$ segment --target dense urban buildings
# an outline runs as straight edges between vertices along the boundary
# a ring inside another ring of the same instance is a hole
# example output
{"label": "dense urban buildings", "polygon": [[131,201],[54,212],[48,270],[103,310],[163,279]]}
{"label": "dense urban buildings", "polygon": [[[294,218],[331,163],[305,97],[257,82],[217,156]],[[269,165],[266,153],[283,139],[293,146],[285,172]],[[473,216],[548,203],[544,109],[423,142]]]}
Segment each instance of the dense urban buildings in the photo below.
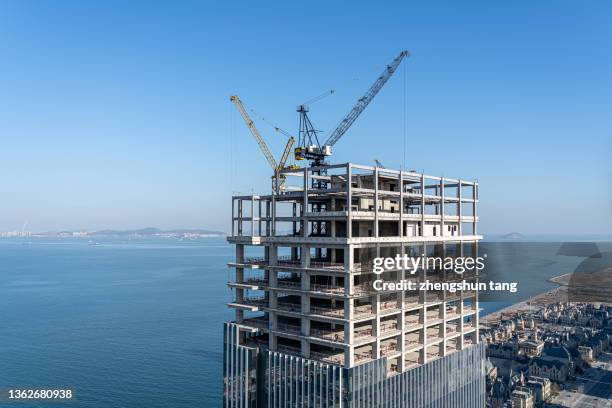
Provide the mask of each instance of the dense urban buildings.
{"label": "dense urban buildings", "polygon": [[[612,306],[604,304],[558,302],[530,307],[503,313],[493,320],[481,322],[481,339],[487,346],[487,402],[490,407],[507,407],[511,402],[520,407],[538,407],[550,403],[554,406],[581,406],[580,397],[586,395],[584,388],[588,388],[595,405],[609,401],[611,373],[605,363],[609,358],[608,351],[612,342]],[[563,405],[557,396],[563,390],[577,401]]]}
{"label": "dense urban buildings", "polygon": [[272,194],[232,197],[232,231],[227,240],[236,246],[236,258],[229,266],[235,270],[235,279],[228,283],[236,296],[229,306],[235,310],[235,321],[225,324],[224,379],[224,404],[228,407],[409,407],[432,406],[483,407],[485,403],[485,361],[484,344],[479,344],[478,293],[474,290],[374,290],[373,281],[450,282],[477,282],[477,270],[460,274],[436,266],[420,268],[414,273],[405,269],[387,270],[379,275],[373,273],[373,259],[398,255],[460,258],[477,256],[479,239],[477,224],[478,182],[347,163],[281,170],[274,181]]}

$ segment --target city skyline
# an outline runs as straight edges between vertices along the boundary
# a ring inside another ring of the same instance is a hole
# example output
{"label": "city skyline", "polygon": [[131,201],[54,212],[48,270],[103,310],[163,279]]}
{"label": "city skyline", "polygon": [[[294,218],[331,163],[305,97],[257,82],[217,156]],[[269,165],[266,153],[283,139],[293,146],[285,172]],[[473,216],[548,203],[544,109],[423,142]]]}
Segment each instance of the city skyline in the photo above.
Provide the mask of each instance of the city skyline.
{"label": "city skyline", "polygon": [[[493,4],[483,2],[437,5],[396,4],[384,7],[314,3],[307,10],[294,5],[217,5],[214,9],[200,3],[143,5],[136,2],[121,8],[106,4],[4,2],[0,20],[0,48],[6,60],[0,80],[4,95],[0,108],[0,131],[5,142],[0,155],[7,175],[0,186],[0,231],[20,230],[26,220],[31,231],[145,228],[202,228],[226,231],[230,215],[226,203],[233,192],[269,193],[269,167],[228,98],[234,94],[272,123],[295,134],[299,120],[294,106],[332,88],[337,92],[312,106],[311,117],[321,131],[330,131],[391,59],[404,48],[412,53],[382,92],[336,147],[333,162],[374,163],[375,158],[390,168],[404,168],[480,181],[482,234],[603,234],[612,226],[612,174],[609,164],[612,153],[612,136],[609,131],[612,31],[607,21],[612,7],[602,2],[584,5],[568,2]],[[255,115],[256,123],[278,156],[285,140]],[[217,169],[228,175],[223,183],[213,183],[204,176]],[[444,149],[426,149],[436,139]],[[523,180],[515,189],[508,187],[510,180]],[[373,147],[368,141],[375,136],[383,142]],[[530,200],[510,200],[519,193]]]}

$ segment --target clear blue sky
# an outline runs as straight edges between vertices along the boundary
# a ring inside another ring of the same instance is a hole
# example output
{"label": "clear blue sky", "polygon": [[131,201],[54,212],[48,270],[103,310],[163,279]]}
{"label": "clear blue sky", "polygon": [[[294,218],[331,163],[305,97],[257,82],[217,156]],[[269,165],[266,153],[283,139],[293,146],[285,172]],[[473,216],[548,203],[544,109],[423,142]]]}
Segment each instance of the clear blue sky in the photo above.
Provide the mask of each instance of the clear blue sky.
{"label": "clear blue sky", "polygon": [[[406,111],[409,148],[407,166],[433,174],[481,181],[481,230],[486,233],[610,233],[612,224],[612,3],[604,1],[426,2],[312,2],[132,2],[3,1],[0,6],[0,164],[0,230],[20,229],[26,219],[32,231],[85,228],[198,227],[228,230],[231,191],[269,191],[269,168],[228,98],[237,92],[248,105],[282,127],[295,133],[299,121],[294,106],[332,87],[338,92],[312,106],[312,119],[321,130],[331,130],[384,67],[403,49],[411,50],[411,56],[336,147],[335,160],[370,164],[376,156],[388,167],[399,167],[402,161],[403,119]],[[262,122],[258,124],[277,154],[285,141]]]}

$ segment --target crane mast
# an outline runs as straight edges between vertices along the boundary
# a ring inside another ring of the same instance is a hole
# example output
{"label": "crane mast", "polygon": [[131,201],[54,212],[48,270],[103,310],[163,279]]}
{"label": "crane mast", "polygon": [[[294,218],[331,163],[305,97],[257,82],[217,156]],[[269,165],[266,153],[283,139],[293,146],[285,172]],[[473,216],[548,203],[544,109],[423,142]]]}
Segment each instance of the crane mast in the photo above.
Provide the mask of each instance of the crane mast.
{"label": "crane mast", "polygon": [[296,160],[309,159],[319,163],[326,156],[331,155],[331,149],[325,149],[319,142],[317,131],[312,124],[308,115],[310,105],[332,94],[336,91],[332,89],[305,102],[297,107],[297,111],[300,117],[300,123],[298,135],[298,147],[295,149],[294,156]]}

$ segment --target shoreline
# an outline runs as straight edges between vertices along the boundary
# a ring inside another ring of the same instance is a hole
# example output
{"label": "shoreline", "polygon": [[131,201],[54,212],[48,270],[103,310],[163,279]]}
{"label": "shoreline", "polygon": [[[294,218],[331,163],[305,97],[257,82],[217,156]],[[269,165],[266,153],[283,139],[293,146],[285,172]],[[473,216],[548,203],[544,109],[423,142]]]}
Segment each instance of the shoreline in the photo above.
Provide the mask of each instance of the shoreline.
{"label": "shoreline", "polygon": [[561,286],[568,286],[569,284],[570,277],[574,274],[570,273],[566,273],[566,274],[561,275],[547,279],[547,281],[553,283],[557,284]]}
{"label": "shoreline", "polygon": [[528,309],[535,306],[537,307],[552,303],[559,301],[567,300],[567,286],[572,273],[567,273],[547,279],[548,282],[559,285],[559,286],[540,293],[525,300],[513,304],[480,317],[480,321],[487,320],[500,320],[505,314],[514,314],[520,311]]}

